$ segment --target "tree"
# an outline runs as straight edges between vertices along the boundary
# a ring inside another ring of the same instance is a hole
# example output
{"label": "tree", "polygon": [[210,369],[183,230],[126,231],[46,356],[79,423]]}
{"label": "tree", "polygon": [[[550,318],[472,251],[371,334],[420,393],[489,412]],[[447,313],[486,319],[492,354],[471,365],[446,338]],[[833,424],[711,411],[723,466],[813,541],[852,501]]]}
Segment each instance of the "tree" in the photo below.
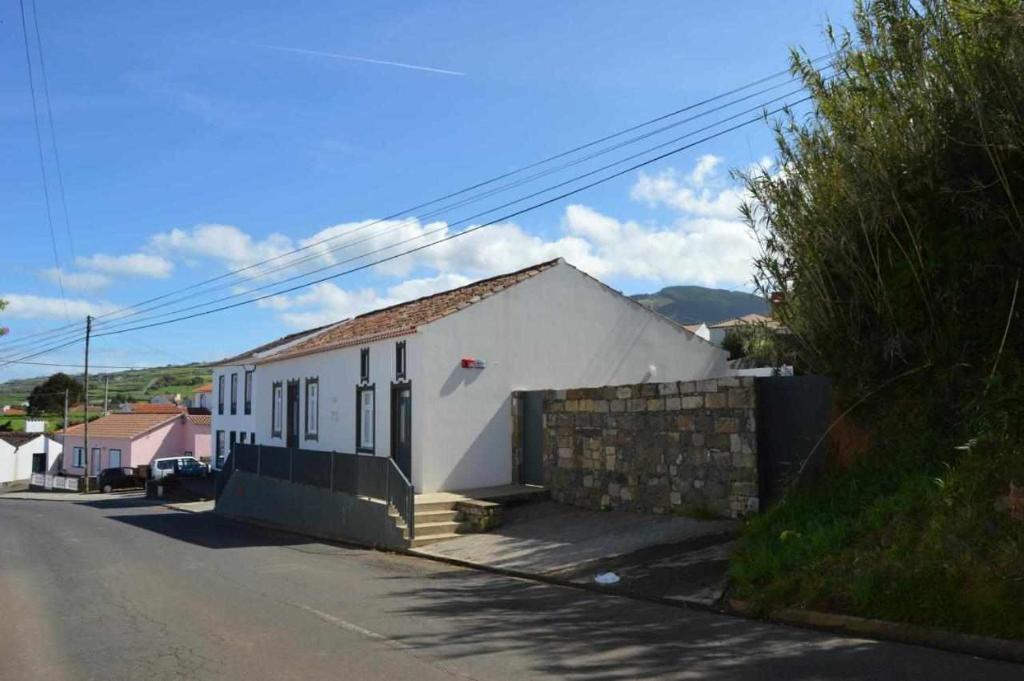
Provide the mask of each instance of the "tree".
{"label": "tree", "polygon": [[70,403],[79,403],[83,398],[84,390],[80,382],[66,374],[58,372],[49,377],[46,381],[34,388],[28,398],[29,405],[28,410],[30,414],[35,415],[46,413],[57,413],[63,411],[65,390],[67,390]]}
{"label": "tree", "polygon": [[[9,327],[4,326],[0,326],[0,337],[9,334]],[[8,306],[8,302],[0,298],[0,311],[2,311]]]}
{"label": "tree", "polygon": [[785,294],[775,316],[792,331],[812,369],[830,374],[847,402],[868,395],[902,375],[929,386],[925,393],[947,409],[984,390],[995,374],[1018,375],[1024,346],[1019,322],[1024,305],[1024,81],[1024,9],[1017,0],[861,0],[855,9],[853,34],[829,32],[834,60],[820,71],[809,59],[794,53],[794,70],[801,75],[812,97],[812,111],[803,118],[791,113],[775,126],[779,165],[776,172],[762,171],[744,176],[753,199],[743,210],[761,244],[754,277],[762,294]]}

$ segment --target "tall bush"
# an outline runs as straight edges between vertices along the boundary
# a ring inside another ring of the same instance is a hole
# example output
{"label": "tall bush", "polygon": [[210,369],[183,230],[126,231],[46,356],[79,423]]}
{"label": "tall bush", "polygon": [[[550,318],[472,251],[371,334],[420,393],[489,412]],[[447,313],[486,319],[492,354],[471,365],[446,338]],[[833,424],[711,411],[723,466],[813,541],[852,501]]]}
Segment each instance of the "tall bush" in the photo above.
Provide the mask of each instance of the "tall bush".
{"label": "tall bush", "polygon": [[780,170],[745,176],[752,199],[743,211],[761,246],[754,277],[764,295],[782,291],[785,301],[775,313],[799,341],[804,359],[813,369],[831,374],[846,401],[864,398],[904,375],[928,383],[931,394],[954,407],[983,389],[992,374],[1013,374],[1024,347],[1019,321],[1024,305],[1024,71],[1024,8],[1015,0],[868,0],[857,3],[852,32],[828,32],[834,59],[820,69],[805,56],[794,52],[793,63],[812,95],[812,110],[806,115],[791,114],[775,125]]}

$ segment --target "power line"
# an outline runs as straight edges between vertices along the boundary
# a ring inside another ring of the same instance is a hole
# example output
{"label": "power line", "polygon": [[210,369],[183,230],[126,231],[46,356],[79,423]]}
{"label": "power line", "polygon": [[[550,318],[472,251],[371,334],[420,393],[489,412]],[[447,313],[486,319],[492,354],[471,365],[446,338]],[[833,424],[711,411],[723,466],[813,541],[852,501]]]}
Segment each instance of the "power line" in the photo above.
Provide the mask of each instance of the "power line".
{"label": "power line", "polygon": [[[702,143],[762,120],[762,117],[756,117],[686,145],[681,146],[652,158],[594,181],[583,186],[563,193],[528,207],[508,213],[498,218],[466,229],[455,234],[449,235],[435,241],[337,273],[255,298],[168,320],[97,334],[97,337],[112,335],[170,324],[242,306],[288,293],[378,265],[444,243],[529,212],[576,194],[668,157]],[[767,113],[769,115],[783,111],[791,106],[808,101],[810,96],[798,101]],[[392,248],[400,243],[368,253],[361,257]]]}
{"label": "power line", "polygon": [[[372,262],[340,272],[261,296],[159,322],[144,324],[98,334],[95,336],[107,336],[170,324],[242,306],[288,293],[365,269],[440,244],[523,214],[563,199],[705,142],[759,121],[765,116],[772,115],[809,100],[810,96],[744,121],[685,145],[673,149],[581,186],[527,207],[515,210],[498,218],[399,253],[380,258]],[[370,251],[353,259],[364,258],[431,235],[448,226],[391,245]],[[15,360],[24,360],[77,343],[79,338]],[[554,186],[563,186],[620,163],[620,161]],[[304,276],[342,264],[337,263],[300,276]],[[553,188],[549,188],[529,196],[542,195]],[[706,130],[720,124],[720,122],[705,126]],[[526,198],[521,198],[504,205],[520,202]],[[650,150],[628,157],[635,158]],[[653,148],[664,147],[665,143]]]}
{"label": "power line", "polygon": [[[762,105],[737,113],[708,125],[595,169],[578,176],[475,214],[447,223],[442,227],[424,233],[403,241],[301,273],[213,300],[177,308],[170,311],[142,318],[136,322],[149,321],[166,317],[235,299],[306,277],[368,256],[450,228],[462,224],[468,224],[473,220],[541,195],[586,178],[710,129],[746,114],[762,109]],[[368,236],[332,248],[327,253],[336,252],[357,244],[366,242],[388,233],[397,231],[403,226],[399,224],[382,233]],[[96,336],[112,335],[118,329],[124,329],[125,325],[118,320],[109,328]],[[799,91],[795,91],[766,102],[774,103]],[[325,254],[318,254],[312,258],[318,258]],[[131,326],[130,329],[147,327]]]}
{"label": "power line", "polygon": [[34,27],[39,57],[40,72],[50,131],[50,135],[54,156],[58,187],[64,218],[69,248],[73,263],[76,257],[64,185],[61,161],[55,133],[55,126],[48,86],[48,78],[46,73],[44,53],[38,19],[36,0],[31,0]]}
{"label": "power line", "polygon": [[[582,158],[526,177],[452,204],[447,205],[423,215],[401,221],[382,231],[360,239],[343,243],[326,250],[301,257],[259,272],[253,279],[266,278],[278,272],[290,269],[303,263],[323,258],[328,255],[397,231],[418,221],[422,222],[442,214],[450,209],[464,206],[500,193],[507,189],[518,187],[540,178],[580,164],[655,135],[728,107],[757,95],[762,94],[776,88],[771,87],[676,122],[592,153]],[[654,149],[662,147],[698,133],[707,129],[783,100],[803,90],[798,88],[714,123],[658,145]],[[196,304],[167,313],[142,318],[152,319],[200,307],[265,289],[284,282],[276,281],[269,284],[204,303]],[[160,304],[147,306],[136,306],[136,311],[105,323],[111,325],[107,330],[126,326],[125,320],[167,305]],[[383,219],[317,242],[322,243],[345,236],[349,236],[383,220]],[[507,203],[497,207],[447,225],[459,224],[511,205]],[[285,283],[321,270],[315,270],[284,279]],[[650,149],[616,162],[621,163],[650,151]],[[523,201],[536,195],[532,194],[510,203]],[[206,292],[211,293],[225,287],[217,286]],[[329,266],[336,266],[341,263],[334,263]],[[604,165],[599,171],[608,168]],[[551,191],[551,187],[543,191]]]}
{"label": "power line", "polygon": [[[788,68],[760,78],[735,88],[644,121],[602,137],[507,172],[503,173],[429,201],[409,207],[363,225],[358,229],[364,229],[463,194],[570,155],[700,107],[725,98],[790,73]],[[137,304],[99,315],[98,319],[108,317],[200,287],[210,283],[222,280],[303,251],[308,250],[351,233],[351,231],[320,240],[272,257],[143,301]],[[830,55],[822,55],[811,60],[812,65],[830,57]],[[123,315],[121,319],[135,315]]]}
{"label": "power line", "polygon": [[52,214],[42,140],[40,129],[31,59],[24,0],[19,0],[21,19],[24,41],[26,63],[32,102],[33,120],[42,177],[47,219],[50,233],[57,278],[66,318],[69,317],[63,282],[63,277],[59,259]]}

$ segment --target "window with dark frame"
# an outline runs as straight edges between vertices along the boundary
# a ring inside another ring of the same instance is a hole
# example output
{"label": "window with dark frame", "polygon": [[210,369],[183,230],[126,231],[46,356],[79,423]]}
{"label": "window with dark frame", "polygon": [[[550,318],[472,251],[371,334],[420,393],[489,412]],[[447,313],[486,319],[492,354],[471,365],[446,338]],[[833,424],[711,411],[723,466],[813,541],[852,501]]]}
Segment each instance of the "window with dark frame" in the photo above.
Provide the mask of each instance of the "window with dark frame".
{"label": "window with dark frame", "polygon": [[218,414],[223,416],[224,412],[224,406],[225,378],[223,374],[218,377]]}
{"label": "window with dark frame", "polygon": [[374,453],[375,439],[375,391],[373,385],[357,387],[356,402],[356,451],[362,453]]}
{"label": "window with dark frame", "polygon": [[280,438],[282,434],[283,384],[279,381],[273,383],[272,394],[272,416],[271,437]]}
{"label": "window with dark frame", "polygon": [[369,348],[362,348],[360,351],[360,381],[364,383],[369,382],[370,376],[370,363]]}
{"label": "window with dark frame", "polygon": [[250,442],[251,444],[255,444],[256,440],[256,433],[251,431],[250,436]]}
{"label": "window with dark frame", "polygon": [[238,382],[238,373],[231,373],[230,392],[230,415],[237,415]]}
{"label": "window with dark frame", "polygon": [[396,355],[395,359],[396,375],[396,380],[400,381],[406,379],[406,341],[400,341],[396,343]]}
{"label": "window with dark frame", "polygon": [[253,378],[253,370],[247,370],[244,375],[244,414],[249,416],[252,412],[252,400]]}
{"label": "window with dark frame", "polygon": [[73,462],[72,466],[78,468],[84,468],[85,464],[85,447],[73,447]]}
{"label": "window with dark frame", "polygon": [[305,389],[305,439],[310,440],[318,440],[318,414],[319,416],[318,402],[319,392],[318,377],[306,378]]}
{"label": "window with dark frame", "polygon": [[224,460],[225,438],[225,434],[223,430],[219,430],[216,432],[215,453],[215,459],[219,467]]}

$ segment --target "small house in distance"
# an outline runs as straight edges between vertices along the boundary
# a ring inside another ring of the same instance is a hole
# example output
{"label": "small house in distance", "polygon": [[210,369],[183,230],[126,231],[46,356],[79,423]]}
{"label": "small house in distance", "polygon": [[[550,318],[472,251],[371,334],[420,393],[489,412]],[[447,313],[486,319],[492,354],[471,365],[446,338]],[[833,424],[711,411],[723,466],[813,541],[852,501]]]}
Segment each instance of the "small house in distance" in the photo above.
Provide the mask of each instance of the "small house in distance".
{"label": "small house in distance", "polygon": [[48,473],[54,467],[61,452],[61,444],[41,432],[0,431],[0,486],[4,486],[17,482],[28,481],[33,473]]}
{"label": "small house in distance", "polygon": [[258,444],[391,457],[419,492],[455,491],[514,483],[511,395],[513,391],[568,388],[699,379],[726,374],[726,353],[679,325],[558,259],[369,313],[329,326],[282,350],[250,360],[258,379],[253,399],[253,426]]}
{"label": "small house in distance", "polygon": [[[95,475],[107,468],[147,466],[155,458],[189,455],[202,459],[210,457],[210,416],[187,414],[177,409],[172,413],[112,413],[89,422],[89,475]],[[63,469],[69,475],[80,476],[85,474],[85,425],[80,423],[56,434],[64,436],[65,455],[63,459]]]}

